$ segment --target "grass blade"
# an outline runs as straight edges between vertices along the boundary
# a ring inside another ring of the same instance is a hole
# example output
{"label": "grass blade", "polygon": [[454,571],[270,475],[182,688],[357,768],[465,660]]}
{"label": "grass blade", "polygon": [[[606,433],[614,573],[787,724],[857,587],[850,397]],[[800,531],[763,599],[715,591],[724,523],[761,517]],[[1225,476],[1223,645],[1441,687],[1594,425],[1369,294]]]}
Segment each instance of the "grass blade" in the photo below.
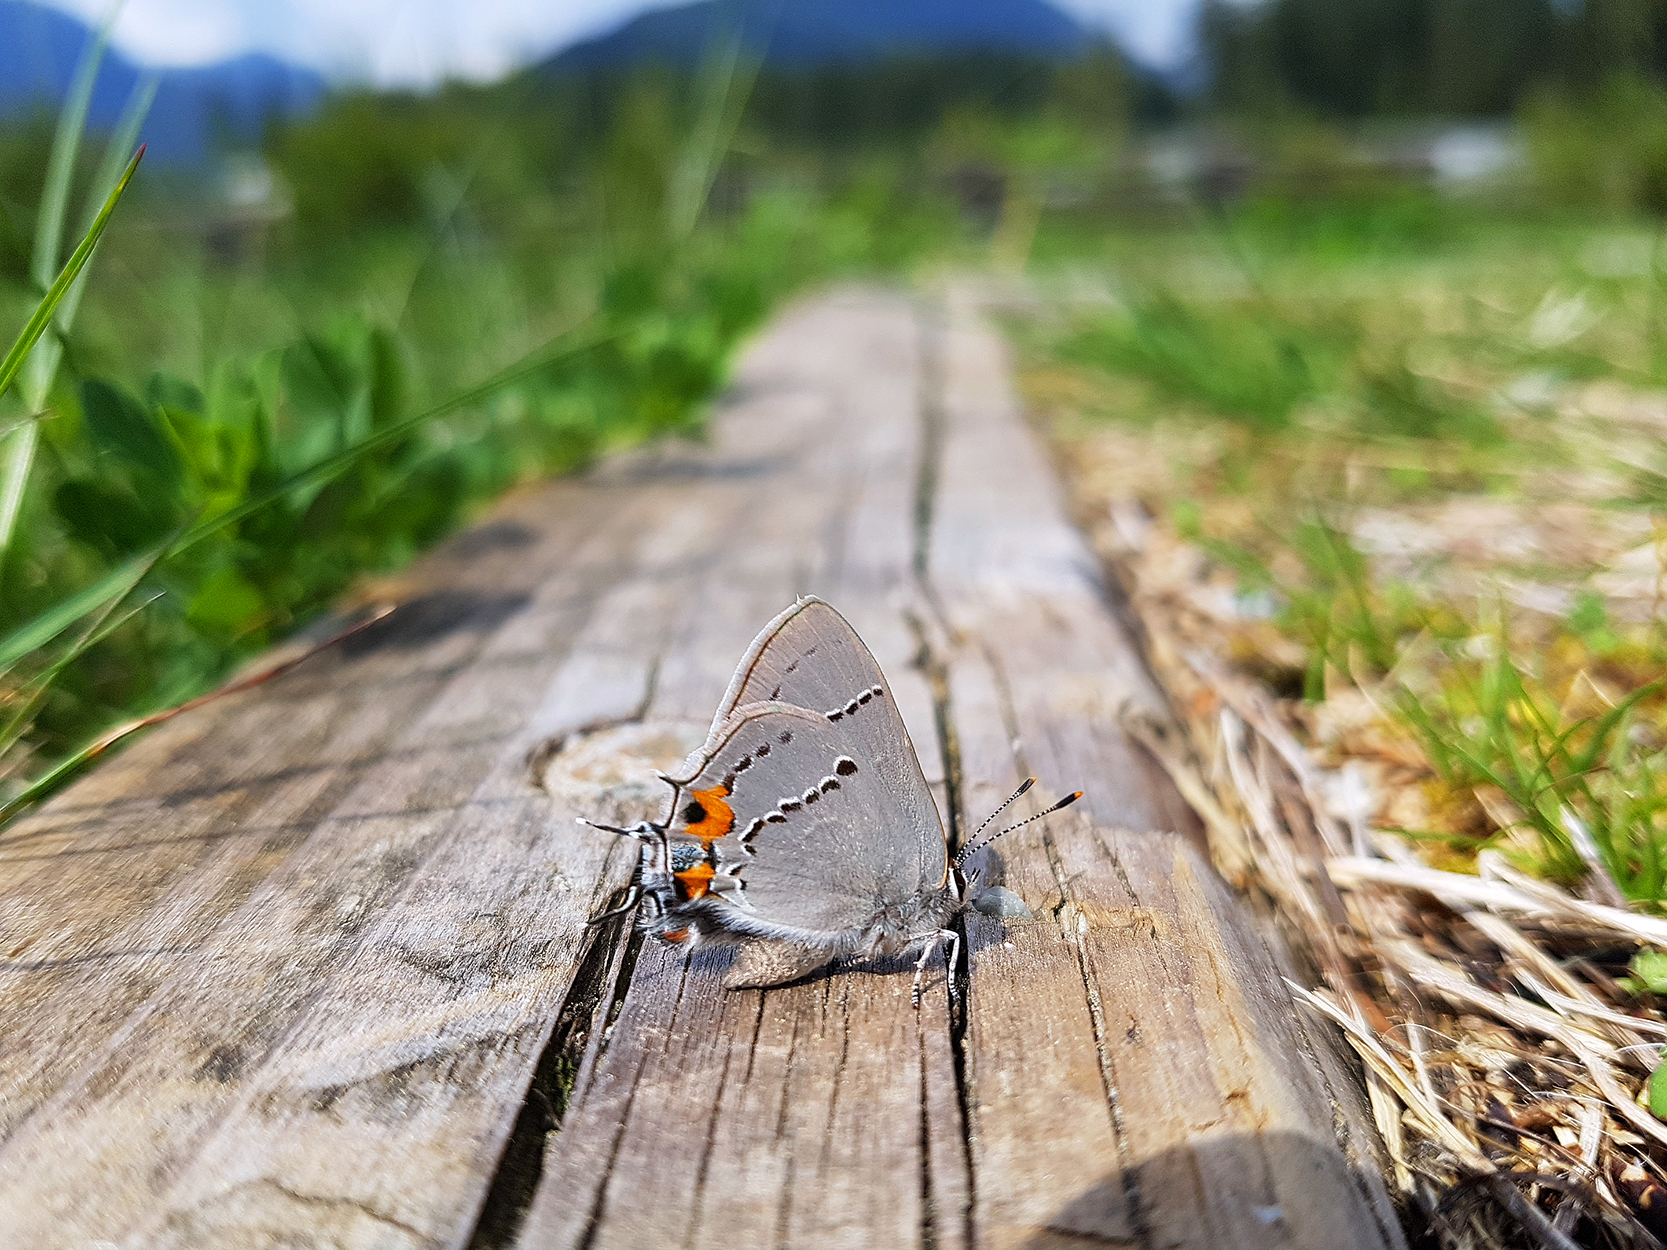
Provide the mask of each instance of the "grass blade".
{"label": "grass blade", "polygon": [[[41,301],[0,364],[0,395],[10,388],[23,364],[51,321],[56,310],[91,257],[114,209],[131,180],[146,149],[140,147],[128,163],[119,181],[108,196],[85,236]],[[10,529],[0,523],[0,550]]]}
{"label": "grass blade", "polygon": [[[123,175],[122,158],[131,150],[156,93],[159,79],[153,74],[140,81],[128,103],[94,183],[84,235],[99,222],[98,204],[106,202]],[[0,552],[8,546],[15,528],[39,436],[34,416],[0,431],[0,438],[8,446],[5,467],[0,480]],[[25,400],[36,414],[41,412],[63,352],[61,336],[47,337],[28,358],[24,382]],[[55,320],[60,335],[66,332],[74,319],[88,275],[84,266],[74,277],[48,324]],[[57,252],[58,238],[51,239],[51,253]],[[44,287],[51,275],[49,270],[39,283]],[[37,259],[48,254],[44,249],[37,249]]]}
{"label": "grass blade", "polygon": [[[58,677],[87,651],[144,611],[150,604],[163,597],[164,592],[156,591],[148,598],[115,615],[122,602],[120,598],[111,598],[75,643],[42,672],[32,677],[22,689],[28,693],[0,730],[0,762],[27,730],[32,717]],[[4,768],[0,766],[0,776],[4,776]]]}
{"label": "grass blade", "polygon": [[[58,265],[75,162],[96,78],[107,42],[109,27],[108,20],[95,36],[80,59],[65,103],[59,115],[38,213],[30,274],[38,288],[47,289]],[[38,428],[32,423],[7,438],[4,464],[0,468],[0,553],[10,546],[38,441]],[[40,411],[58,364],[57,352],[28,356],[23,388],[26,406],[32,411]],[[10,378],[0,385],[3,393]]]}
{"label": "grass blade", "polygon": [[134,557],[95,583],[38,616],[0,642],[0,673],[6,673],[25,657],[45,646],[86,616],[125,596],[154,565],[169,548],[166,543]]}
{"label": "grass blade", "polygon": [[109,25],[107,21],[96,34],[78,63],[69,93],[59,114],[37,218],[37,226],[31,265],[31,276],[39,288],[47,287],[56,271],[68,212],[68,201],[74,166],[85,124],[93,89],[108,39]]}
{"label": "grass blade", "polygon": [[668,197],[667,227],[672,239],[682,241],[694,231],[706,206],[716,177],[730,148],[762,62],[758,54],[745,51],[742,29],[738,26],[711,48],[701,69],[698,86],[702,98],[697,122],[673,169]]}
{"label": "grass blade", "polygon": [[[127,101],[115,132],[108,143],[89,195],[84,217],[83,234],[92,229],[101,208],[122,178],[128,154],[135,151],[139,133],[153,103],[159,84],[159,76],[151,72],[142,78]],[[75,318],[89,273],[84,268],[71,284],[54,319],[58,335],[48,339],[40,345],[37,355],[44,363],[48,387],[55,374],[63,349],[62,336],[67,334]]]}
{"label": "grass blade", "polygon": [[0,556],[9,547],[21,508],[23,497],[39,436],[37,422],[30,420],[5,438],[5,460],[0,467]]}

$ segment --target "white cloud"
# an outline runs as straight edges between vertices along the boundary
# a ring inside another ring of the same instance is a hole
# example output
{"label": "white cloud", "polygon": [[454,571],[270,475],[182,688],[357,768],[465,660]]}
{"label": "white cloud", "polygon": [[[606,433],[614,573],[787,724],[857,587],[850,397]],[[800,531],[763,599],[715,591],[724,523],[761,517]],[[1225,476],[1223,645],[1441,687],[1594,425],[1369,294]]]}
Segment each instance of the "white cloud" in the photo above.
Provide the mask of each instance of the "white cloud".
{"label": "white cloud", "polygon": [[[649,8],[677,0],[126,0],[119,11],[112,39],[134,60],[155,65],[203,64],[252,51],[264,51],[320,70],[333,77],[385,85],[423,86],[451,77],[486,81]],[[1137,57],[1166,67],[1183,60],[1197,0],[1056,0],[1079,18],[1115,33]],[[96,25],[108,16],[111,0],[46,0]]]}
{"label": "white cloud", "polygon": [[1152,67],[1167,69],[1180,67],[1191,55],[1193,27],[1199,6],[1198,0],[1053,0],[1059,7],[1071,13],[1088,25],[1110,31],[1133,57]]}
{"label": "white cloud", "polygon": [[[126,0],[117,16],[112,42],[134,60],[160,66],[204,64],[253,51],[263,51],[318,69],[334,77],[392,85],[422,86],[450,77],[486,81],[653,5],[642,0],[513,0]],[[94,25],[104,21],[110,10],[109,0],[46,0]]]}

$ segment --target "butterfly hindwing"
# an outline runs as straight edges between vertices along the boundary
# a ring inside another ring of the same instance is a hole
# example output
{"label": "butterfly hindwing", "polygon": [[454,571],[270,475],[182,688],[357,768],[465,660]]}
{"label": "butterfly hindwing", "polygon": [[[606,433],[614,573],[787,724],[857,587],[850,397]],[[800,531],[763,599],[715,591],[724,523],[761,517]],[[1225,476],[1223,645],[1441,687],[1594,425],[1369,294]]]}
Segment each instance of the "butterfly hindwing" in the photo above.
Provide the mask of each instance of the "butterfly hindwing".
{"label": "butterfly hindwing", "polygon": [[881,911],[944,883],[947,855],[939,815],[885,687],[868,686],[870,697],[839,717],[777,701],[736,707],[676,779],[669,825],[673,838],[699,840],[715,852],[717,871],[707,908],[732,908],[737,929],[832,935],[863,931]]}

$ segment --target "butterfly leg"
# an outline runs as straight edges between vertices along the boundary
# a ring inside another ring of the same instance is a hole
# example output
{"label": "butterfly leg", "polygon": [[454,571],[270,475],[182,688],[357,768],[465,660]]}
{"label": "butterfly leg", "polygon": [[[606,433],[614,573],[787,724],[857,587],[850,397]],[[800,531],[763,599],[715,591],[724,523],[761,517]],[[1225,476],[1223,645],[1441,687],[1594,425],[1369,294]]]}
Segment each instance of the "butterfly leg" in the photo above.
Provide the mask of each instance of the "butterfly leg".
{"label": "butterfly leg", "polygon": [[643,890],[640,885],[634,884],[628,890],[624,900],[619,906],[593,917],[588,921],[586,925],[594,925],[626,913],[633,909],[643,897]]}
{"label": "butterfly leg", "polygon": [[914,1007],[917,1011],[921,1005],[923,976],[928,962],[940,946],[947,944],[946,969],[946,982],[952,999],[956,996],[954,972],[958,963],[960,947],[960,936],[958,932],[948,929],[941,929],[926,936],[926,944],[916,964],[911,995]]}

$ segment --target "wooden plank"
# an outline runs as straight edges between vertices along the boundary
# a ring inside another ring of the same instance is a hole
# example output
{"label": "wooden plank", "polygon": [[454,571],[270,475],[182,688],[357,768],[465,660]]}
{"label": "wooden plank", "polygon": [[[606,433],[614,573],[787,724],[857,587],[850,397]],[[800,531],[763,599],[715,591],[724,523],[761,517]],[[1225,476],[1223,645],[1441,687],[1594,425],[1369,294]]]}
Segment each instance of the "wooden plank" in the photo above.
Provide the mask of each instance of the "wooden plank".
{"label": "wooden plank", "polygon": [[[1189,847],[1190,817],[1162,774],[1115,727],[1121,699],[1161,706],[1016,412],[998,343],[961,302],[943,326],[894,293],[842,290],[791,309],[746,354],[707,444],[665,446],[508,500],[492,523],[422,563],[408,581],[416,602],[359,645],[155,733],[0,839],[0,1244],[38,1246],[801,1246],[1206,1245],[1396,1245],[1359,1133],[1358,1100],[1324,1038],[1293,1017],[1269,955]],[[764,619],[805,591],[827,596],[851,618],[880,657],[929,777],[956,812],[984,813],[1025,769],[1090,790],[1086,818],[1030,828],[1002,843],[986,866],[1032,903],[1039,919],[1004,926],[971,916],[966,1018],[955,1015],[941,974],[916,1012],[904,964],[845,968],[771,991],[723,992],[724,957],[641,946],[621,924],[584,927],[628,879],[630,847],[573,822],[658,804],[648,773],[697,741],[743,647]]]}
{"label": "wooden plank", "polygon": [[[719,984],[728,956],[683,956],[649,947],[626,990],[611,1044],[576,1088],[569,1116],[551,1145],[522,1243],[531,1246],[910,1245],[929,1235],[941,1247],[962,1244],[965,1173],[944,989],[938,984],[918,1017],[909,1002],[909,979],[894,968],[849,972],[775,990],[726,993]],[[754,494],[748,525],[771,542],[734,547],[690,606],[691,629],[676,676],[656,692],[655,715],[708,719],[751,632],[797,592],[823,593],[849,615],[879,656],[930,776],[941,776],[930,693],[909,660],[918,645],[907,623],[920,449],[918,327],[911,306],[893,297],[825,306],[782,329],[754,370],[784,369],[821,398],[794,428],[764,409],[758,429],[737,421],[719,436],[721,445],[778,447],[799,462],[785,491]]]}
{"label": "wooden plank", "polygon": [[944,345],[941,458],[931,537],[930,580],[951,641],[943,650],[968,812],[984,813],[1024,774],[1043,777],[1039,802],[1075,783],[1088,790],[1086,801],[993,847],[991,873],[1029,900],[1038,920],[1004,925],[973,913],[968,922],[972,985],[965,1062],[979,1243],[993,1247],[1079,1245],[1086,1238],[1118,1245],[1316,1247],[1401,1245],[1360,1096],[1329,1053],[1334,1043],[1294,1011],[1274,972],[1276,962],[1199,856],[1190,816],[1147,758],[1116,728],[1125,703],[1163,712],[1136,650],[1110,610],[1087,547],[1066,522],[1050,473],[1019,418],[1002,349],[962,291],[950,303]]}
{"label": "wooden plank", "polygon": [[[399,722],[388,748],[353,772],[353,785],[297,839],[292,850],[111,1028],[87,1037],[65,1079],[0,1146],[2,1242],[39,1247],[132,1239],[140,1244],[259,1241],[260,1231],[300,1223],[353,1240],[371,1228],[414,1243],[467,1230],[472,1218],[465,1191],[483,1187],[497,1163],[490,1127],[515,1105],[548,1011],[560,1000],[602,855],[570,834],[545,839],[545,806],[521,779],[518,738],[566,639],[594,603],[585,586],[618,562],[617,540],[605,533],[563,560],[563,574],[484,640],[471,662],[448,674],[425,709]],[[351,1167],[334,1140],[358,1131],[401,1165],[380,1170],[350,1147]],[[561,867],[583,890],[562,909],[537,898],[564,883]],[[70,1030],[86,988],[50,999]],[[470,867],[493,878],[459,892],[455,876]],[[227,1137],[258,1158],[252,1169],[240,1168]],[[34,997],[26,977],[10,987],[25,1002]],[[288,1102],[309,1109],[311,1121],[299,1125]],[[426,1176],[423,1186],[410,1185],[411,1166]]]}

